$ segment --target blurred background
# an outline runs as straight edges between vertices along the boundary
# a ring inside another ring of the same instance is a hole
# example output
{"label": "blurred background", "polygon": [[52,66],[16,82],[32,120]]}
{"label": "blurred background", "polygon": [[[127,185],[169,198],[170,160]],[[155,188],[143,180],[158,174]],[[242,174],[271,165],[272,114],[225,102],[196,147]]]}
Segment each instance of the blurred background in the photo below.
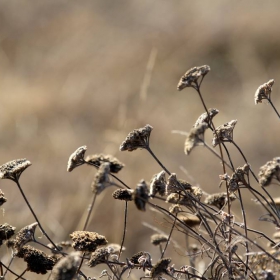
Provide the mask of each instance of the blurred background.
{"label": "blurred background", "polygon": [[[179,80],[189,68],[206,64],[212,68],[202,83],[202,93],[208,108],[217,108],[221,112],[213,119],[216,126],[234,119],[238,120],[234,133],[234,139],[241,148],[257,175],[260,166],[279,155],[279,120],[269,104],[254,105],[254,93],[259,86],[271,79],[275,79],[272,98],[276,108],[280,109],[279,84],[280,68],[279,3],[254,0],[244,1],[150,1],[146,0],[136,1],[71,1],[59,0],[37,1],[22,0],[12,1],[5,0],[0,2],[0,164],[18,158],[27,158],[33,165],[22,174],[21,183],[26,195],[47,232],[52,236],[55,242],[68,239],[71,232],[82,229],[87,209],[91,201],[91,183],[96,170],[83,166],[70,173],[66,172],[67,161],[71,153],[83,144],[88,146],[87,154],[106,153],[116,157],[126,165],[118,176],[134,189],[141,178],[149,182],[153,174],[162,170],[146,151],[120,152],[118,147],[131,130],[150,124],[153,128],[150,142],[152,150],[169,170],[176,173],[178,177],[200,186],[208,193],[219,193],[219,175],[223,173],[220,163],[206,148],[196,147],[188,157],[184,153],[184,136],[172,133],[172,130],[189,131],[197,118],[204,110],[196,92],[189,87],[179,92],[175,89]],[[132,202],[129,207],[125,258],[141,250],[150,251],[155,262],[159,257],[158,248],[151,248],[149,238],[154,231],[142,225],[143,220],[167,233],[169,228],[161,216],[149,210],[143,213],[136,210]],[[88,229],[106,236],[109,242],[121,243],[124,203],[112,199],[113,188],[106,190],[98,197]],[[18,229],[35,222],[13,181],[1,180],[0,187],[9,201],[1,207],[1,224],[7,222]],[[250,195],[245,192],[246,198],[246,210],[252,226],[270,232],[274,230],[273,226],[257,220],[264,212],[252,200]],[[179,258],[182,265],[188,263],[183,245],[181,253],[170,246],[167,256]],[[228,144],[236,168],[245,163],[235,148]],[[3,245],[1,251],[1,260],[6,264],[11,254]],[[279,185],[268,188],[272,195],[279,195]],[[210,144],[213,136],[209,129],[204,139]],[[11,266],[18,272],[22,271],[18,261]],[[27,272],[26,279],[36,279],[36,275]],[[91,269],[88,275],[97,277],[98,273]],[[254,188],[260,187],[252,181]]]}

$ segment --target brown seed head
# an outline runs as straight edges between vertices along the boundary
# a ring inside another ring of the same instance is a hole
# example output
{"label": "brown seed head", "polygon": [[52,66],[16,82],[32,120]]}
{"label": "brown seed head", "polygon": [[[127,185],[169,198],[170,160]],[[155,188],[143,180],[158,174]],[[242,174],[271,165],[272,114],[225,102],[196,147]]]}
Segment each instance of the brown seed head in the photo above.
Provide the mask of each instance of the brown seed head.
{"label": "brown seed head", "polygon": [[87,156],[86,161],[87,162],[97,167],[99,167],[102,163],[106,162],[110,163],[110,172],[113,173],[118,173],[124,166],[124,164],[122,163],[116,158],[110,155],[96,154],[98,155],[93,155]]}
{"label": "brown seed head", "polygon": [[153,127],[147,124],[144,128],[142,128],[136,129],[129,133],[125,140],[123,142],[120,147],[120,151],[131,151],[135,150],[139,148],[145,148],[149,147],[149,142],[150,134],[153,128]]}
{"label": "brown seed head", "polygon": [[158,192],[160,196],[164,196],[165,194],[166,186],[165,171],[161,171],[161,172],[153,176],[152,180],[151,178],[150,189],[150,196],[154,197]]}
{"label": "brown seed head", "polygon": [[166,235],[162,234],[153,234],[151,237],[151,243],[156,246],[161,244],[162,243],[166,243],[168,241],[168,237]]}
{"label": "brown seed head", "polygon": [[258,175],[259,177],[259,182],[263,187],[267,186],[271,184],[272,179],[275,179],[280,182],[280,157],[277,157],[272,160],[273,161],[268,161],[266,164],[261,167],[260,166],[260,171]]}
{"label": "brown seed head", "polygon": [[233,120],[229,122],[222,125],[217,128],[216,127],[216,132],[213,132],[213,139],[212,144],[214,147],[220,143],[223,142],[231,142],[233,139],[233,131],[235,126],[237,122],[237,120]]}
{"label": "brown seed head", "polygon": [[167,269],[169,264],[170,264],[171,260],[170,258],[164,258],[160,260],[153,266],[153,267],[151,271],[151,276],[153,279],[159,276],[163,273],[167,273]]}
{"label": "brown seed head", "polygon": [[147,201],[149,197],[148,192],[148,188],[146,182],[143,180],[141,180],[137,186],[134,192],[134,201],[136,206],[139,210],[144,211],[146,210],[145,205],[146,207],[146,201]]}
{"label": "brown seed head", "polygon": [[87,264],[88,264],[89,267],[94,267],[99,264],[104,263],[106,263],[110,255],[108,248],[100,248],[91,254],[91,257]]}
{"label": "brown seed head", "polygon": [[[217,194],[213,194],[206,197],[205,202],[206,204],[215,206],[219,209],[222,209],[225,205],[227,201],[227,193],[215,193]],[[232,194],[229,196],[231,201],[233,201],[237,198]]]}
{"label": "brown seed head", "polygon": [[7,200],[7,199],[4,195],[4,194],[0,189],[0,206],[2,206]]}
{"label": "brown seed head", "polygon": [[69,158],[67,167],[67,171],[70,172],[75,168],[85,163],[84,156],[87,149],[87,146],[80,146],[75,152],[71,154]]}
{"label": "brown seed head", "polygon": [[139,258],[148,253],[144,251],[141,251],[135,254],[130,258],[130,262],[134,264],[139,264]]}
{"label": "brown seed head", "polygon": [[207,65],[203,65],[205,66],[195,67],[194,67],[187,71],[181,78],[177,86],[177,90],[179,90],[179,91],[187,87],[196,87],[196,84],[199,78],[203,77],[210,71],[210,67]]}
{"label": "brown seed head", "polygon": [[133,199],[133,190],[125,189],[118,189],[114,191],[112,195],[115,199],[128,201],[132,201]]}
{"label": "brown seed head", "polygon": [[185,214],[179,216],[178,218],[185,224],[189,227],[194,227],[200,225],[201,221],[199,217],[195,215],[189,213],[185,213]]}
{"label": "brown seed head", "polygon": [[70,233],[70,237],[73,241],[72,247],[76,250],[78,251],[89,252],[94,252],[98,246],[105,245],[108,243],[108,242],[105,237],[95,232],[83,231],[76,231],[71,234]]}
{"label": "brown seed head", "polygon": [[17,159],[9,162],[0,166],[0,179],[10,179],[14,181],[15,181],[19,180],[20,176],[25,169],[31,165],[31,162],[25,159]]}
{"label": "brown seed head", "polygon": [[81,260],[80,257],[80,253],[78,252],[73,252],[66,256],[67,257],[62,257],[54,267],[52,271],[52,272],[50,280],[73,280],[76,273]]}
{"label": "brown seed head", "polygon": [[47,256],[43,251],[34,248],[28,245],[27,246],[23,246],[17,253],[17,257],[21,258],[25,259],[24,260],[27,264],[27,270],[31,272],[34,272],[38,274],[46,274],[48,270],[52,270],[55,263],[55,259],[52,257]]}
{"label": "brown seed head", "polygon": [[110,163],[106,162],[105,162],[103,163],[102,163],[97,172],[91,186],[93,192],[97,194],[99,194],[106,188],[112,185],[109,175],[110,173]]}
{"label": "brown seed head", "polygon": [[270,99],[272,90],[272,87],[274,83],[274,80],[272,79],[265,83],[258,88],[255,94],[255,104],[262,103],[262,100],[265,99]]}
{"label": "brown seed head", "polygon": [[[200,124],[205,123],[209,125],[207,126],[211,126],[211,121],[219,112],[219,110],[214,108],[210,108],[209,110],[208,108],[208,113],[206,112],[199,116],[199,117],[195,123],[193,127],[194,127],[194,128],[199,126]],[[210,120],[209,119],[208,115],[210,116]]]}
{"label": "brown seed head", "polygon": [[182,207],[178,204],[175,204],[169,207],[169,212],[176,215],[177,214],[181,212],[183,212],[183,211]]}
{"label": "brown seed head", "polygon": [[6,223],[5,224],[1,224],[0,227],[0,247],[3,243],[3,240],[7,240],[12,236],[14,235],[15,231],[16,228]]}

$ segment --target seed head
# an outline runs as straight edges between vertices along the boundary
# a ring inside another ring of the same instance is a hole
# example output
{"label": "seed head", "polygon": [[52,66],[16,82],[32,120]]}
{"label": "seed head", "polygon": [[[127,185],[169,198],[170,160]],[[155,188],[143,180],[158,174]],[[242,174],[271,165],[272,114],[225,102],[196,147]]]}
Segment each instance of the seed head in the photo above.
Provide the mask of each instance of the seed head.
{"label": "seed head", "polygon": [[95,267],[97,264],[106,263],[110,255],[108,248],[100,248],[91,254],[91,257],[87,264],[88,264],[89,267]]}
{"label": "seed head", "polygon": [[75,168],[79,166],[84,164],[85,163],[84,156],[87,149],[87,146],[80,146],[75,152],[71,154],[69,158],[67,167],[67,171],[70,172]]}
{"label": "seed head", "polygon": [[175,192],[179,192],[183,190],[188,190],[191,188],[191,184],[190,184],[186,181],[181,179],[177,179],[177,177],[175,173],[172,173],[168,178],[166,186],[166,194],[170,194]]}
{"label": "seed head", "polygon": [[259,182],[263,187],[267,186],[271,184],[272,179],[275,179],[280,182],[280,157],[277,157],[272,160],[273,161],[268,161],[266,164],[261,167],[260,166],[260,171],[258,175],[259,177]]}
{"label": "seed head", "polygon": [[154,197],[158,192],[160,196],[164,196],[165,194],[166,186],[165,171],[161,171],[161,172],[153,176],[152,180],[151,178],[150,189],[150,196],[153,197]]}
{"label": "seed head", "polygon": [[133,199],[133,195],[132,197],[133,191],[134,190],[124,189],[118,189],[114,191],[113,194],[112,194],[114,198],[119,200],[132,201]]}
{"label": "seed head", "polygon": [[86,161],[87,162],[97,167],[99,167],[102,163],[106,162],[110,163],[110,172],[113,173],[118,173],[124,166],[124,164],[122,163],[116,158],[110,155],[96,154],[98,155],[93,155],[87,156]]}
{"label": "seed head", "polygon": [[0,166],[0,179],[10,179],[14,181],[15,181],[19,180],[20,176],[25,169],[31,165],[31,162],[25,159],[17,159],[9,162]]}
{"label": "seed head", "polygon": [[272,87],[274,83],[274,80],[272,79],[265,83],[258,88],[255,94],[255,104],[262,103],[262,100],[265,99],[270,99],[271,94],[272,90]]}
{"label": "seed head", "polygon": [[189,213],[185,213],[187,214],[184,214],[178,217],[181,221],[189,227],[194,227],[200,225],[201,221],[199,217],[195,215]]}
{"label": "seed head", "polygon": [[[206,204],[215,206],[219,209],[222,209],[225,205],[227,201],[227,193],[215,193],[217,194],[213,194],[206,197],[205,202]],[[237,198],[232,194],[231,193],[229,197],[231,202],[232,201],[233,201]]]}
{"label": "seed head", "polygon": [[134,264],[139,264],[139,258],[146,254],[150,254],[144,251],[141,251],[135,254],[130,258],[130,262]]}
{"label": "seed head", "polygon": [[67,257],[62,257],[54,267],[51,276],[50,280],[73,280],[75,275],[76,275],[77,270],[80,263],[80,253],[78,252],[73,252],[66,256]]}
{"label": "seed head", "polygon": [[147,201],[149,197],[148,192],[148,188],[146,182],[143,180],[141,180],[137,186],[134,192],[134,201],[136,206],[139,210],[144,211],[146,210],[145,205],[146,207],[146,201]]}
{"label": "seed head", "polygon": [[161,244],[162,243],[166,243],[168,241],[168,237],[166,235],[160,234],[153,234],[151,237],[151,243],[156,246]]}
{"label": "seed head", "polygon": [[173,205],[169,207],[169,212],[173,214],[177,214],[181,212],[183,212],[183,211],[182,207],[178,204],[173,204]]}
{"label": "seed head", "polygon": [[0,189],[0,206],[2,206],[7,200],[7,199],[4,195],[4,194]]}
{"label": "seed head", "polygon": [[233,141],[233,130],[237,122],[237,120],[233,120],[220,126],[216,129],[216,132],[213,132],[213,139],[212,144],[214,147],[218,145],[219,143],[224,142],[229,142]]}
{"label": "seed head", "polygon": [[107,187],[111,186],[112,184],[110,180],[109,173],[110,175],[110,164],[109,162],[105,162],[103,163],[102,163],[98,170],[92,183],[92,191],[97,194],[99,194]]}
{"label": "seed head", "polygon": [[120,147],[120,151],[131,151],[135,150],[139,148],[144,148],[144,149],[149,147],[149,142],[150,134],[153,128],[153,127],[147,124],[144,128],[142,128],[136,129],[129,133],[125,140],[123,142]]}
{"label": "seed head", "polygon": [[76,231],[71,234],[70,233],[70,237],[73,241],[72,247],[76,250],[78,251],[89,252],[94,252],[98,246],[105,245],[108,243],[108,242],[105,237],[95,232],[83,231]]}
{"label": "seed head", "polygon": [[5,224],[1,224],[0,227],[0,247],[3,243],[3,240],[7,240],[12,236],[14,235],[15,231],[16,228],[6,223]]}
{"label": "seed head", "polygon": [[181,78],[177,86],[177,90],[181,91],[183,89],[187,87],[196,87],[196,84],[199,78],[203,77],[210,71],[210,67],[207,65],[203,65],[205,66],[195,67],[194,67],[187,71]]}
{"label": "seed head", "polygon": [[204,145],[204,135],[205,131],[208,127],[208,124],[204,122],[200,124],[199,124],[191,129],[186,139],[184,149],[186,155],[190,154],[190,153],[195,146]]}
{"label": "seed head", "polygon": [[[210,108],[209,110],[208,108],[208,113],[206,112],[199,116],[199,117],[195,123],[193,127],[194,127],[194,128],[199,126],[200,124],[205,123],[209,125],[207,126],[211,126],[211,121],[219,112],[219,110],[214,108]],[[210,116],[210,120],[209,119],[208,115]]]}
{"label": "seed head", "polygon": [[22,247],[17,254],[17,257],[21,258],[25,259],[24,260],[27,264],[27,270],[39,274],[46,274],[48,270],[52,270],[55,263],[55,259],[52,257],[47,256],[43,251],[34,248],[28,245]]}
{"label": "seed head", "polygon": [[160,276],[163,273],[167,273],[167,270],[169,263],[170,265],[171,259],[167,258],[162,258],[164,259],[159,260],[153,267],[151,271],[151,276],[153,279]]}

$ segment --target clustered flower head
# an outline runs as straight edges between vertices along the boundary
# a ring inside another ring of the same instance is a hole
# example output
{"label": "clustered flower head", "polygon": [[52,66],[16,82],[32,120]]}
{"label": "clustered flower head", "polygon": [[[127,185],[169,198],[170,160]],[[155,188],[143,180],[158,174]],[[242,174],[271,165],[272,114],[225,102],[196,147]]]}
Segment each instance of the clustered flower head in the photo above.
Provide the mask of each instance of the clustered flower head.
{"label": "clustered flower head", "polygon": [[[227,193],[223,192],[224,193],[220,193],[212,194],[206,197],[205,202],[206,204],[215,206],[219,209],[222,209],[225,205],[227,202]],[[234,194],[230,194],[229,199],[230,197],[230,201],[234,201],[236,198]]]}
{"label": "clustered flower head", "polygon": [[93,155],[87,156],[86,161],[86,162],[91,164],[97,167],[99,167],[102,163],[106,162],[110,163],[110,172],[114,173],[118,173],[124,166],[124,164],[122,163],[116,158],[110,155],[96,154],[97,155]]}
{"label": "clustered flower head", "polygon": [[153,279],[160,276],[161,274],[166,273],[167,273],[167,270],[169,263],[170,265],[171,259],[167,258],[162,258],[164,259],[159,260],[153,267],[151,271],[150,275],[152,278]]}
{"label": "clustered flower head", "polygon": [[134,194],[134,202],[138,210],[145,211],[146,209],[146,203],[149,197],[148,192],[148,188],[146,183],[145,180],[141,180],[137,186],[133,194]]}
{"label": "clustered flower head", "polygon": [[192,186],[191,184],[186,181],[181,179],[177,179],[177,175],[174,173],[172,173],[168,178],[166,186],[166,194],[169,194],[182,191],[185,190],[190,190]]}
{"label": "clustered flower head", "polygon": [[272,87],[274,83],[274,80],[272,79],[265,83],[258,88],[255,94],[255,104],[262,103],[262,100],[265,99],[270,99],[271,94],[272,90]]}
{"label": "clustered flower head", "polygon": [[201,221],[199,217],[195,215],[188,213],[184,213],[186,214],[183,214],[178,217],[179,219],[180,220],[186,225],[191,228],[196,226],[200,225]]}
{"label": "clustered flower head", "polygon": [[195,146],[204,145],[204,135],[205,131],[208,127],[208,124],[204,122],[201,122],[203,123],[197,125],[197,126],[192,128],[189,133],[187,137],[185,142],[184,149],[185,154],[189,155],[192,150]]}
{"label": "clustered flower head", "polygon": [[212,144],[214,147],[218,145],[219,143],[224,142],[229,142],[233,141],[233,131],[235,126],[237,122],[237,120],[233,120],[220,126],[215,129],[217,130],[213,132],[214,137],[213,138]]}
{"label": "clustered flower head", "polygon": [[133,199],[133,190],[127,189],[118,189],[114,191],[112,195],[115,199],[127,201],[132,201]]}
{"label": "clustered flower head", "polygon": [[69,158],[67,167],[67,171],[70,172],[75,168],[85,163],[84,156],[87,149],[87,146],[80,146],[75,152],[71,154]]}
{"label": "clustered flower head", "polygon": [[165,195],[166,187],[165,171],[161,171],[160,173],[154,175],[152,179],[151,178],[150,189],[150,196],[153,197],[154,197],[158,192],[160,196],[164,196]]}
{"label": "clustered flower head", "polygon": [[196,87],[196,84],[199,78],[203,77],[210,71],[210,67],[208,65],[204,65],[199,67],[194,67],[187,71],[181,78],[177,86],[177,90],[179,90],[179,91],[187,87]]}
{"label": "clustered flower head", "polygon": [[31,162],[25,159],[17,159],[9,162],[0,166],[0,179],[10,179],[14,181],[15,181],[19,180],[20,176],[25,169],[31,165]]}
{"label": "clustered flower head", "polygon": [[162,243],[166,243],[168,240],[168,236],[167,236],[163,234],[153,234],[151,237],[151,243],[156,246],[161,244]]}
{"label": "clustered flower head", "polygon": [[105,245],[108,243],[108,242],[105,237],[95,232],[83,231],[76,231],[71,234],[70,233],[70,237],[73,241],[72,247],[76,250],[78,251],[89,252],[94,252],[98,246]]}
{"label": "clustered flower head", "polygon": [[[219,113],[219,110],[214,108],[210,108],[209,110],[208,108],[208,113],[206,112],[199,116],[199,117],[193,126],[194,128],[199,126],[199,125],[203,123],[207,123],[210,128],[211,124],[211,120]],[[209,118],[210,116],[210,120]]]}
{"label": "clustered flower head", "polygon": [[15,231],[16,228],[6,223],[5,224],[1,224],[0,227],[0,246],[2,245],[4,240],[8,240],[10,238],[14,235]]}
{"label": "clustered flower head", "polygon": [[87,263],[89,267],[94,267],[99,264],[107,262],[111,252],[110,248],[100,248],[91,254],[90,261],[89,259],[88,263]]}
{"label": "clustered flower head", "polygon": [[259,177],[259,183],[263,186],[267,186],[271,184],[272,179],[275,179],[280,182],[280,157],[274,157],[272,161],[268,161],[266,164],[261,167],[260,166],[260,171],[258,175]]}
{"label": "clustered flower head", "polygon": [[146,126],[142,128],[136,129],[129,133],[125,140],[123,142],[120,147],[120,151],[131,151],[135,150],[139,148],[144,148],[144,149],[149,147],[149,142],[150,134],[153,128],[153,127],[147,124]]}
{"label": "clustered flower head", "polygon": [[110,180],[109,173],[110,175],[110,163],[106,162],[105,162],[103,163],[102,163],[97,172],[92,183],[92,191],[97,194],[100,194],[105,188],[110,186],[112,183]]}

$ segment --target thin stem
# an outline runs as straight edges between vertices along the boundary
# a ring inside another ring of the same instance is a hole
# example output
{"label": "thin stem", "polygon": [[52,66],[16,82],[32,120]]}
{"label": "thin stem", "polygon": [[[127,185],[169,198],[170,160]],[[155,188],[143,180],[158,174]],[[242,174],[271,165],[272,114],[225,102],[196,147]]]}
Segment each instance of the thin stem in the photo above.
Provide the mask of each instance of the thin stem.
{"label": "thin stem", "polygon": [[119,261],[123,248],[124,243],[126,234],[127,222],[127,215],[128,205],[126,200],[125,203],[125,208],[124,213],[125,211],[124,224],[123,233],[121,245],[118,257],[118,261]]}
{"label": "thin stem", "polygon": [[23,279],[22,276],[26,273],[27,269],[25,269],[15,280],[19,279]]}
{"label": "thin stem", "polygon": [[86,252],[84,252],[82,256],[81,261],[75,275],[79,274],[81,268],[83,263]]}
{"label": "thin stem", "polygon": [[1,265],[8,271],[14,275],[18,277],[18,279],[21,279],[26,280],[26,279],[12,271],[12,270],[1,262]]}
{"label": "thin stem", "polygon": [[83,231],[85,231],[88,225],[89,220],[92,212],[93,206],[94,206],[97,195],[97,193],[94,193],[92,200],[92,203],[91,203],[89,208],[88,211],[87,217],[83,228]]}
{"label": "thin stem", "polygon": [[272,102],[270,98],[267,98],[268,101],[274,110],[278,117],[279,119],[280,117],[280,115]]}

